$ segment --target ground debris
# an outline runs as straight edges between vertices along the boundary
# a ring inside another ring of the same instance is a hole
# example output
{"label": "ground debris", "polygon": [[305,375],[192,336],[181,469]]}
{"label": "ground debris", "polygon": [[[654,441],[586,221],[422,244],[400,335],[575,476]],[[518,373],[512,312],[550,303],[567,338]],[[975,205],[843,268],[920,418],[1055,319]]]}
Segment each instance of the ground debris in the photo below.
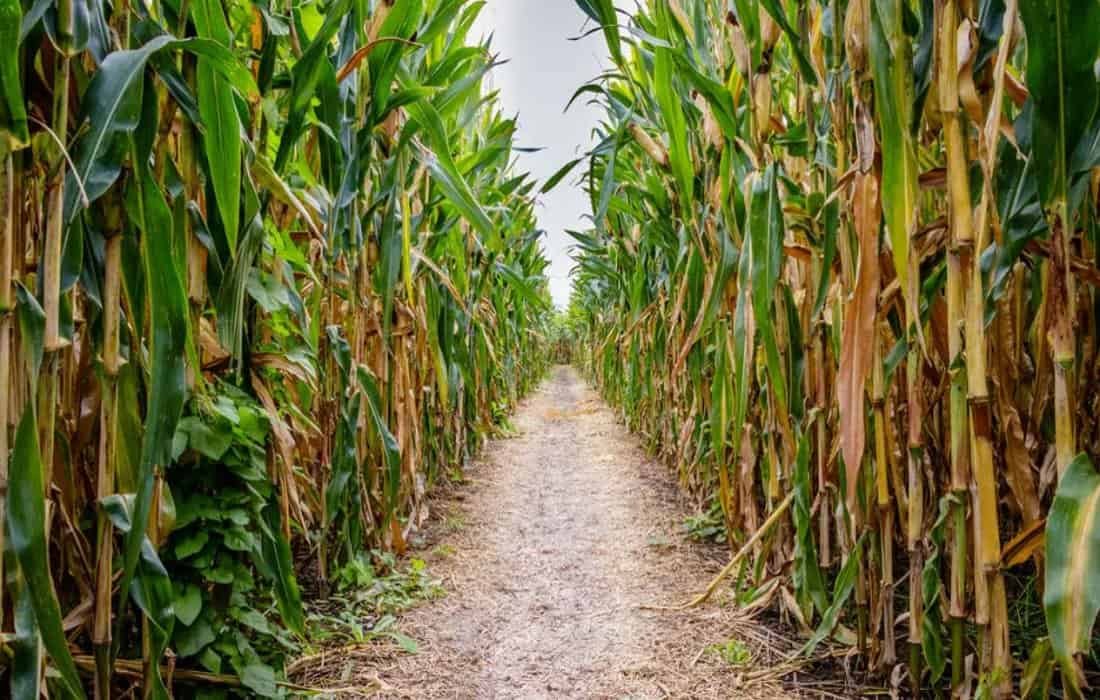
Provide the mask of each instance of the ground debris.
{"label": "ground debris", "polygon": [[434,575],[445,582],[449,594],[400,616],[400,628],[418,642],[418,654],[409,654],[387,641],[334,650],[294,665],[295,683],[334,690],[323,697],[478,699],[596,698],[609,700],[678,698],[715,699],[839,698],[858,695],[833,667],[815,676],[814,669],[837,652],[825,652],[811,662],[794,658],[802,642],[790,633],[719,601],[685,611],[644,609],[647,602],[686,600],[707,585],[728,554],[724,547],[690,541],[683,530],[684,504],[669,473],[649,458],[570,367],[558,367],[542,390],[522,404],[514,420],[520,436],[492,443],[464,484],[440,490],[422,553]]}

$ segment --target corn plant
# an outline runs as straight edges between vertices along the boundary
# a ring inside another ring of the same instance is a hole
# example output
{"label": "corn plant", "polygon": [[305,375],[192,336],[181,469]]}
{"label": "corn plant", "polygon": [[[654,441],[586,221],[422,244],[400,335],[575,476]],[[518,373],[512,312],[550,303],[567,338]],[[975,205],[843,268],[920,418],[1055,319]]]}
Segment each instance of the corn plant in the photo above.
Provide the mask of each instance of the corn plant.
{"label": "corn plant", "polygon": [[[619,15],[610,0],[582,0],[577,4],[602,31],[616,67],[579,91],[607,108],[583,180],[592,200],[593,228],[576,233],[576,276],[570,314],[576,321],[578,362],[701,502],[720,505],[730,543],[754,542],[755,582],[809,634],[808,653],[827,638],[858,647],[869,669],[885,676],[900,662],[907,666],[910,695],[965,691],[975,680],[991,697],[1047,697],[1056,661],[1066,697],[1083,697],[1096,674],[1097,591],[1100,491],[1090,457],[1100,450],[1095,406],[1097,245],[1100,166],[1097,72],[1100,6],[1093,0],[807,0],[649,0],[632,15]],[[1040,577],[1047,637],[1014,624],[1024,581]],[[784,511],[773,535],[756,541],[763,515]]]}
{"label": "corn plant", "polygon": [[424,496],[442,468],[458,467],[493,429],[494,408],[510,406],[537,381],[549,361],[543,342],[549,299],[534,212],[534,181],[513,170],[515,124],[482,85],[495,57],[467,37],[481,4],[455,0],[339,0],[293,3],[205,0],[42,0],[1,0],[0,9],[0,476],[3,529],[4,629],[11,653],[3,655],[12,696],[118,697],[136,677],[145,697],[167,697],[172,691],[162,665],[171,649],[176,685],[212,682],[248,697],[285,695],[277,662],[306,632],[297,575],[306,566],[325,581],[333,568],[375,550],[399,551],[426,515]]}

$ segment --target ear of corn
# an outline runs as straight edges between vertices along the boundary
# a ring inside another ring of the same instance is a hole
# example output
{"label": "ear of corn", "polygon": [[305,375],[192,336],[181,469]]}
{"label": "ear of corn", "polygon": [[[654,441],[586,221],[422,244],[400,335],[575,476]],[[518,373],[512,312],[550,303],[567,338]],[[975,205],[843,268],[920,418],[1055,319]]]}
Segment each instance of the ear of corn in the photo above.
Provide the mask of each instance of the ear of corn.
{"label": "ear of corn", "polygon": [[[1094,398],[1098,133],[1096,64],[1100,53],[1096,2],[974,2],[897,0],[766,3],[650,0],[606,37],[617,67],[587,88],[607,105],[602,146],[591,152],[587,179],[596,226],[576,234],[576,281],[570,311],[577,360],[702,504],[718,501],[733,546],[756,533],[763,513],[794,492],[787,522],[757,550],[756,586],[773,574],[792,594],[780,602],[813,631],[811,649],[832,635],[856,645],[874,670],[889,672],[907,640],[910,693],[960,691],[966,682],[965,658],[974,653],[983,693],[1040,692],[1057,657],[1066,695],[1079,698],[1096,667],[1093,594],[1073,581],[1100,574],[1089,551],[1096,537],[1089,456],[1098,451]],[[1041,604],[1025,583],[1036,576],[1045,582],[1049,643],[1027,644],[1039,632],[1019,623],[1024,606]],[[1026,654],[1031,660],[1020,677],[1012,669]]]}
{"label": "ear of corn", "polygon": [[[163,655],[172,648],[179,666],[235,677],[247,697],[276,696],[279,653],[262,646],[306,632],[295,566],[315,569],[323,580],[344,564],[379,548],[399,551],[426,514],[425,493],[443,469],[460,468],[517,399],[537,382],[549,362],[547,264],[535,225],[532,180],[512,170],[514,125],[482,85],[492,56],[465,38],[481,5],[452,0],[340,0],[319,4],[218,1],[130,3],[60,0],[28,7],[15,0],[0,2],[0,365],[0,482],[5,510],[4,592],[14,613],[9,675],[15,697],[36,697],[43,680],[59,697],[116,697],[122,690],[114,669],[140,658],[145,698],[170,696]],[[86,688],[77,667],[95,674]]]}

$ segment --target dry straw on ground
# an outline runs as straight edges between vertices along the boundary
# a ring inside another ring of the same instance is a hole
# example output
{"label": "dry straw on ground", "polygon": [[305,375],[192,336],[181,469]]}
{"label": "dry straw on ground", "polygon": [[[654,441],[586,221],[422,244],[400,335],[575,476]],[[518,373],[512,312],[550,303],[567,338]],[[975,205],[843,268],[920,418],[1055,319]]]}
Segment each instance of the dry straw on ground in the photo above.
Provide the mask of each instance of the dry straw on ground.
{"label": "dry straw on ground", "polygon": [[[715,603],[683,612],[645,610],[648,602],[685,600],[703,588],[724,562],[725,550],[687,540],[682,525],[685,510],[672,479],[662,467],[647,458],[605,405],[567,368],[558,369],[547,387],[522,405],[515,422],[519,435],[491,444],[483,461],[472,468],[465,484],[442,490],[433,505],[437,514],[423,548],[431,572],[442,579],[449,595],[404,615],[399,625],[419,642],[419,654],[409,655],[390,643],[333,650],[295,666],[295,681],[314,687],[340,688],[332,697],[435,698],[725,698],[848,697],[853,691],[831,666],[825,676],[795,656],[801,641],[730,606]],[[743,664],[731,665],[711,648],[732,640],[743,644],[749,655]]]}

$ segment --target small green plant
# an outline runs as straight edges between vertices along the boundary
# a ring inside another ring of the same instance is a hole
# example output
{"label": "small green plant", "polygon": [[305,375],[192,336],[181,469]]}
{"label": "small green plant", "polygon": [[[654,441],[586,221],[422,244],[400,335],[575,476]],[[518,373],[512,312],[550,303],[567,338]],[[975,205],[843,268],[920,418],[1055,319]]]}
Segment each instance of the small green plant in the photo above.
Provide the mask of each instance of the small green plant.
{"label": "small green plant", "polygon": [[491,408],[491,417],[494,424],[500,426],[506,430],[509,426],[508,416],[510,412],[510,406],[507,400],[501,399],[492,403]]}
{"label": "small green plant", "polygon": [[375,578],[374,570],[369,561],[364,556],[358,556],[345,564],[342,568],[337,571],[334,577],[334,582],[338,590],[343,591],[369,587],[373,582]]}
{"label": "small green plant", "polygon": [[393,553],[375,550],[371,554],[371,560],[364,556],[357,557],[339,570],[334,577],[338,594],[353,600],[357,605],[379,613],[394,613],[403,611],[422,601],[441,597],[444,591],[441,585],[428,574],[425,561],[415,558],[410,560],[407,568],[400,568]]}
{"label": "small green plant", "polygon": [[363,617],[359,612],[352,608],[344,608],[333,614],[314,613],[310,615],[311,635],[315,642],[334,644],[365,644],[381,639],[390,639],[407,653],[414,654],[418,653],[418,645],[416,641],[398,630],[396,617],[388,614],[378,618]]}
{"label": "small green plant", "polygon": [[442,559],[450,557],[456,553],[456,549],[452,546],[447,544],[440,544],[432,549],[432,556]]}
{"label": "small green plant", "polygon": [[684,529],[693,540],[700,541],[712,541],[716,543],[726,542],[727,536],[725,524],[720,504],[715,499],[706,512],[686,517],[683,524]]}
{"label": "small green plant", "polygon": [[425,562],[419,559],[410,560],[407,567],[400,566],[391,552],[372,551],[370,556],[361,555],[349,561],[332,576],[337,591],[321,606],[315,606],[308,615],[309,637],[315,644],[361,644],[384,638],[392,640],[408,653],[417,653],[416,641],[399,631],[395,615],[424,601],[441,597],[445,592],[441,585],[428,574]]}
{"label": "small green plant", "polygon": [[467,523],[465,515],[463,513],[456,511],[451,511],[444,517],[444,528],[450,532],[459,532],[466,528]]}
{"label": "small green plant", "polygon": [[447,479],[454,484],[463,484],[467,482],[467,478],[461,466],[456,464],[451,467],[447,470]]}
{"label": "small green plant", "polygon": [[708,653],[716,656],[729,666],[744,666],[749,664],[752,660],[752,655],[751,651],[743,641],[736,639],[732,639],[723,643],[710,645],[707,649]]}

